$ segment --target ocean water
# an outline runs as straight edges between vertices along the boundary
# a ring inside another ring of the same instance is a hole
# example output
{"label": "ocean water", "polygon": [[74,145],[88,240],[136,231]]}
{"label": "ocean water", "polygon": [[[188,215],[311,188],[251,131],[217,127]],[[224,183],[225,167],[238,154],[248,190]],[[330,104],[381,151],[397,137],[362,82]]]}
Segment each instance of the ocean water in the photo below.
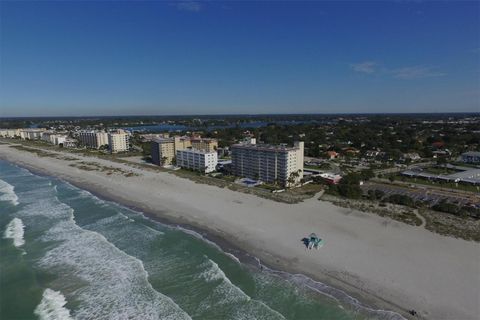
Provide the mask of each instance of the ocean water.
{"label": "ocean water", "polygon": [[395,313],[370,309],[344,293],[300,275],[293,275],[250,264],[244,264],[195,232],[155,222],[132,210],[112,202],[102,200],[86,191],[54,178],[35,175],[27,170],[0,160],[0,227],[2,234],[0,241],[0,319],[250,319],[403,319]]}

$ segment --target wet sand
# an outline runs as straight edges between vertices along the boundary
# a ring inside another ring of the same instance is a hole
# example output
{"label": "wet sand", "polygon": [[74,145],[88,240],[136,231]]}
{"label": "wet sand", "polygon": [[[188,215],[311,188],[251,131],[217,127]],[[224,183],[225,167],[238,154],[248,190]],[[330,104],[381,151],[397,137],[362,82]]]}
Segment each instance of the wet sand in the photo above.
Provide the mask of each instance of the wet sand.
{"label": "wet sand", "polygon": [[[133,172],[139,175],[128,177],[117,174],[108,175],[97,171],[87,171],[69,166],[72,162],[48,157],[39,157],[34,154],[0,145],[0,157],[13,163],[60,178],[103,197],[140,210],[161,221],[189,226],[199,231],[205,230],[213,241],[241,249],[260,259],[267,266],[294,273],[302,273],[314,279],[344,290],[361,301],[376,308],[396,311],[408,317],[406,310],[415,309],[421,317],[429,319],[477,319],[480,314],[480,244],[434,234],[422,228],[407,225],[371,214],[337,207],[327,202],[319,201],[313,198],[298,204],[285,204],[213,186],[198,184],[165,172],[153,172],[101,159],[68,154],[68,156]],[[300,239],[313,231],[326,241],[320,250],[306,250]]]}

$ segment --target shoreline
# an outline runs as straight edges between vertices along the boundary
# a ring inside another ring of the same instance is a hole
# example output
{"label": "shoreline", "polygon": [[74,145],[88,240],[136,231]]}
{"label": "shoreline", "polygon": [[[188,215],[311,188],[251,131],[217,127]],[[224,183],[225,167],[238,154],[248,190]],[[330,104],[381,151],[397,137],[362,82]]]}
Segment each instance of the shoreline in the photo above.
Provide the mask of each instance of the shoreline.
{"label": "shoreline", "polygon": [[[276,216],[279,221],[285,220],[286,215],[294,215],[297,209],[328,211],[330,218],[355,222],[362,221],[369,224],[387,223],[390,232],[396,232],[396,229],[408,229],[414,236],[420,232],[422,237],[439,239],[455,247],[459,245],[457,240],[431,235],[425,230],[412,230],[416,227],[406,227],[392,221],[353,211],[347,213],[341,209],[314,199],[296,205],[278,204],[266,199],[253,199],[251,195],[238,194],[232,191],[209,186],[196,185],[190,181],[178,181],[178,177],[166,177],[167,173],[156,174],[168,189],[169,184],[187,194],[185,190],[200,193],[196,199],[178,201],[179,197],[167,189],[163,190],[165,194],[159,193],[159,198],[152,196],[139,197],[129,196],[132,188],[122,187],[117,185],[132,182],[132,186],[141,188],[140,182],[149,186],[157,186],[158,181],[150,181],[146,178],[107,177],[102,173],[85,172],[68,166],[68,161],[40,158],[22,151],[12,150],[6,146],[0,146],[0,158],[33,171],[64,180],[103,199],[115,202],[140,212],[149,218],[167,225],[178,225],[198,233],[218,245],[225,253],[239,252],[260,260],[262,264],[269,268],[292,274],[300,273],[312,279],[344,292],[358,300],[368,309],[391,310],[407,318],[412,318],[406,311],[412,309],[419,311],[418,306],[413,306],[394,290],[387,291],[384,287],[377,291],[378,283],[372,283],[360,276],[356,283],[347,272],[341,273],[342,266],[335,262],[331,264],[341,268],[328,268],[323,265],[323,260],[336,258],[335,251],[327,256],[325,249],[313,252],[308,256],[296,249],[288,247],[291,243],[282,242],[264,249],[262,245],[271,239],[277,239],[275,230],[255,230],[258,224],[268,225],[268,217]],[[249,215],[240,221],[231,220],[223,211],[235,206],[240,206],[234,213],[240,213],[246,210],[258,210],[258,215]],[[440,312],[435,312],[438,302],[428,306],[427,312],[418,313],[425,318],[439,318]],[[352,261],[358,259],[359,255],[368,254],[356,264],[360,267],[363,260],[369,260],[368,253],[374,263],[379,256],[374,252],[358,252]],[[353,242],[345,240],[342,244],[347,246],[347,253],[356,254],[348,250],[348,246],[355,246],[359,250],[370,250],[359,241]],[[447,317],[459,319],[469,319],[475,316],[476,310],[470,309],[470,316],[461,316],[451,309]],[[206,203],[204,199],[214,199],[218,197],[217,201],[224,205],[220,210],[210,203]],[[465,255],[478,253],[478,245],[468,245]],[[282,225],[279,231],[286,232],[286,236],[293,233],[296,241],[300,242],[296,232],[287,229]],[[330,227],[338,232],[347,230],[341,230],[338,221],[332,221]],[[307,220],[299,222],[301,228],[308,227],[312,221]],[[257,241],[249,241],[250,235],[243,232],[254,232]],[[200,200],[205,209],[192,205],[195,200]],[[403,259],[393,258],[393,267],[396,262],[407,264]],[[248,223],[247,217],[256,218],[258,223]],[[90,160],[104,163],[106,160],[84,157]],[[335,246],[329,237],[326,246]],[[473,287],[479,282],[471,281],[469,274],[468,280]],[[423,292],[419,292],[416,297],[411,297],[412,301],[421,296]],[[419,304],[432,302],[422,298]],[[110,162],[112,166],[124,167],[126,166]],[[276,215],[275,210],[283,210],[281,215]],[[470,293],[476,294],[475,289],[470,286]],[[209,210],[219,212],[221,214],[213,215]],[[338,250],[345,250],[345,246],[337,246]],[[109,182],[118,186],[107,187]],[[380,238],[388,240],[383,233]],[[290,223],[298,222],[289,218]],[[368,262],[364,271],[368,272]],[[371,230],[362,236],[367,237]],[[237,231],[236,222],[241,231]],[[143,170],[128,168],[133,171]],[[102,176],[94,179],[93,175]],[[150,206],[155,203],[155,209]],[[456,305],[453,300],[450,305]],[[124,191],[120,195],[117,191]],[[216,222],[228,218],[229,220]],[[140,198],[143,202],[138,202]]]}
{"label": "shoreline", "polygon": [[[281,264],[277,258],[273,258],[278,261],[264,261],[250,252],[232,243],[208,228],[194,225],[193,224],[175,220],[164,216],[160,213],[147,210],[131,203],[126,199],[115,197],[96,188],[90,185],[67,180],[63,178],[51,174],[38,168],[23,165],[13,164],[28,170],[36,175],[57,179],[63,182],[66,182],[80,189],[87,191],[99,199],[117,204],[144,215],[146,218],[170,228],[180,229],[181,231],[200,238],[209,244],[217,247],[224,253],[240,263],[253,268],[261,272],[264,268],[269,272],[285,279],[289,276],[299,276],[311,281],[322,286],[326,286],[336,292],[336,295],[332,295],[308,285],[302,285],[305,289],[309,290],[313,293],[322,295],[335,300],[339,303],[346,306],[348,310],[359,309],[361,314],[378,313],[392,314],[392,319],[399,320],[408,318],[408,311],[394,304],[368,292],[360,290],[341,280],[330,277],[319,280],[318,277],[307,273],[298,273],[295,269],[291,269]],[[338,295],[345,295],[349,301],[345,301]],[[10,162],[0,157],[0,160]]]}

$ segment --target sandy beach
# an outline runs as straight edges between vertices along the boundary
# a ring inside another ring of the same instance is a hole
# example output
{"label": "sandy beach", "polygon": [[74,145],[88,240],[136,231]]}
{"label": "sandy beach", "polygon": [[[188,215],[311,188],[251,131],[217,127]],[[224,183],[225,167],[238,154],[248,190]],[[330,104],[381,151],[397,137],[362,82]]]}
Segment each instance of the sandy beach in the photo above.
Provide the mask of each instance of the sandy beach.
{"label": "sandy beach", "polygon": [[[480,244],[438,235],[419,227],[414,227],[371,214],[337,207],[316,197],[298,204],[284,204],[242,193],[207,185],[197,184],[165,172],[154,172],[96,158],[67,154],[80,160],[118,168],[137,174],[128,178],[124,175],[82,170],[68,165],[75,162],[47,157],[39,157],[29,152],[16,150],[6,145],[0,145],[0,158],[24,167],[61,178],[105,198],[140,209],[151,216],[156,216],[174,223],[180,223],[204,230],[257,257],[265,264],[277,269],[304,274],[314,279],[344,290],[361,301],[378,308],[396,311],[409,318],[406,310],[415,309],[421,318],[432,319],[478,319],[480,314]],[[315,231],[326,242],[320,250],[306,250],[300,239]]]}

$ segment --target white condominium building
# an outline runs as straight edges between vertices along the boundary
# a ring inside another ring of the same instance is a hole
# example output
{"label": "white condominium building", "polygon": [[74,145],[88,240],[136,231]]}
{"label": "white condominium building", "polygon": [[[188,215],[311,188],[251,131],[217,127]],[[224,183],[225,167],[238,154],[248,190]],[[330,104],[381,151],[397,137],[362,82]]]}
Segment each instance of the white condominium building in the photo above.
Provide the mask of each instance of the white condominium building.
{"label": "white condominium building", "polygon": [[108,133],[108,142],[109,148],[112,153],[128,151],[129,149],[129,136],[127,132],[121,129],[116,130],[116,131]]}
{"label": "white condominium building", "polygon": [[79,132],[78,138],[81,143],[88,147],[97,149],[101,147],[101,146],[108,145],[109,143],[108,139],[108,135],[107,133],[102,131],[88,130],[83,130]]}
{"label": "white condominium building", "polygon": [[21,139],[25,140],[27,139],[32,140],[41,139],[42,137],[43,132],[44,132],[47,130],[43,128],[44,129],[20,129],[20,135]]}
{"label": "white condominium building", "polygon": [[64,134],[60,134],[53,132],[49,131],[42,133],[42,140],[49,142],[55,145],[64,144],[64,143],[68,137]]}
{"label": "white condominium building", "polygon": [[200,150],[190,149],[186,149],[182,150],[176,150],[176,161],[177,165],[183,168],[187,168],[207,173],[215,171],[217,165],[218,159],[216,152],[208,152]]}
{"label": "white condominium building", "polygon": [[290,186],[298,184],[303,177],[304,149],[304,142],[295,142],[294,147],[288,147],[284,145],[271,145],[250,143],[236,144],[231,146],[232,162],[233,173],[238,176],[245,177],[269,183]]}
{"label": "white condominium building", "polygon": [[43,134],[46,132],[46,128],[27,128],[23,129],[0,129],[0,137],[16,138],[19,137],[24,140],[28,139],[31,140],[42,139]]}
{"label": "white condominium building", "polygon": [[20,137],[20,129],[0,129],[0,137],[11,138]]}

